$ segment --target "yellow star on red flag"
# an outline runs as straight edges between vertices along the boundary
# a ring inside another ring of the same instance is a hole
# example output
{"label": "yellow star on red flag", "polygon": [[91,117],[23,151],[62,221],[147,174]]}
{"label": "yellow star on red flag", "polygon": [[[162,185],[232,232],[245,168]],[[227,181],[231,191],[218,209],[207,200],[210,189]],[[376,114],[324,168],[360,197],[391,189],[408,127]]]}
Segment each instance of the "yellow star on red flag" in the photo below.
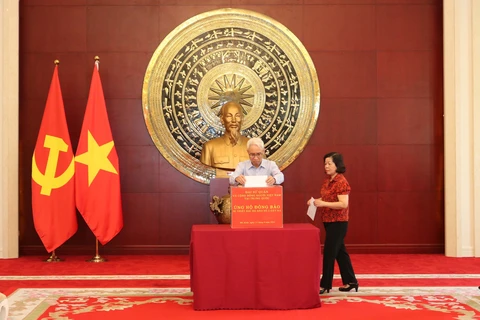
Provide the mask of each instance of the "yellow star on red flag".
{"label": "yellow star on red flag", "polygon": [[88,150],[84,153],[75,157],[75,161],[84,164],[88,166],[88,185],[90,186],[100,170],[102,170],[113,173],[118,174],[114,166],[108,158],[109,155],[114,146],[114,142],[112,141],[102,145],[99,145],[90,131],[88,131]]}

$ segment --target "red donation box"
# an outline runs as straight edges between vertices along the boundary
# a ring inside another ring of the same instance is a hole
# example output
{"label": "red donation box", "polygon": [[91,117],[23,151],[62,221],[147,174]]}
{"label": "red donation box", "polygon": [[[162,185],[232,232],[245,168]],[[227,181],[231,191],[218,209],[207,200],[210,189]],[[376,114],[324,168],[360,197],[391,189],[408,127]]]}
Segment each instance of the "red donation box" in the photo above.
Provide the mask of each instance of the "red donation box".
{"label": "red donation box", "polygon": [[231,228],[283,228],[283,186],[259,187],[235,187],[231,186]]}

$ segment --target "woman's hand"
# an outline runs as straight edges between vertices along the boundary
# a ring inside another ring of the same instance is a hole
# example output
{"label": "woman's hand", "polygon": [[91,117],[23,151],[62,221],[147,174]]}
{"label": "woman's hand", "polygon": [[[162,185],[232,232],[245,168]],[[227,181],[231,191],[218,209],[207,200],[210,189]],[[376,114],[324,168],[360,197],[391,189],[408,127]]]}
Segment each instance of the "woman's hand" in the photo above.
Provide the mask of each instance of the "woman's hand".
{"label": "woman's hand", "polygon": [[335,202],[328,202],[324,201],[320,198],[314,200],[314,205],[317,207],[325,207],[333,209],[344,209],[348,207],[349,196],[347,195],[339,195],[337,196],[339,201]]}
{"label": "woman's hand", "polygon": [[314,205],[317,207],[325,207],[325,203],[326,205],[325,201],[324,201],[320,198],[314,200]]}
{"label": "woman's hand", "polygon": [[318,207],[320,206],[316,203],[321,202],[323,203],[324,202],[320,199],[322,198],[314,199],[313,197],[307,201],[307,205],[310,206],[310,205],[313,200],[313,204],[317,207]]}

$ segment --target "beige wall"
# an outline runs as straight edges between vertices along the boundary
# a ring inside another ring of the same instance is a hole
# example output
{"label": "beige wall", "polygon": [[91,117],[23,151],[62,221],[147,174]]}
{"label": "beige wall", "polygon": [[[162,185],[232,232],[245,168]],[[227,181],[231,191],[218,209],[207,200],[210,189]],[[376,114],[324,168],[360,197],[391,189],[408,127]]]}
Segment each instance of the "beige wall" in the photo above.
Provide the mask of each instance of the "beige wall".
{"label": "beige wall", "polygon": [[474,243],[475,247],[474,252],[474,257],[480,257],[480,175],[480,1],[475,1],[472,5],[472,30],[474,30],[472,37],[472,42],[473,84],[472,86],[474,118],[474,147],[475,151],[473,162],[474,160],[474,199],[477,199],[474,210]]}
{"label": "beige wall", "polygon": [[19,0],[1,0],[0,5],[0,98],[1,103],[0,110],[0,258],[13,258],[18,257],[18,221],[19,217],[18,210],[18,147],[19,143],[18,134],[18,79],[19,75],[18,66],[19,57],[18,53],[19,35]]}
{"label": "beige wall", "polygon": [[447,256],[462,257],[480,256],[480,124],[480,50],[480,2],[472,0],[444,0],[444,132],[445,142],[444,146],[445,154],[445,251]]}

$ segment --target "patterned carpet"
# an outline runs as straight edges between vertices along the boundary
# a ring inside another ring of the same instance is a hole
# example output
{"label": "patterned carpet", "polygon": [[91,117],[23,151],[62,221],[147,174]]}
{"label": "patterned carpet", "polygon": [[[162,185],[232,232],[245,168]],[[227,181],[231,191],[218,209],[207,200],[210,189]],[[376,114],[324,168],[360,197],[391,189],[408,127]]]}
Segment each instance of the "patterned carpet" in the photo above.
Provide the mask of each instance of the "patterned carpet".
{"label": "patterned carpet", "polygon": [[[218,311],[196,312],[192,309],[193,296],[189,288],[20,288],[8,297],[10,307],[8,319],[15,320],[23,319],[27,320],[42,319],[46,320],[63,319],[107,319],[107,314],[111,314],[112,319],[124,319],[121,314],[125,313],[125,320],[131,316],[127,312],[135,312],[137,319],[150,319],[149,315],[155,310],[157,318],[151,316],[151,319],[159,319],[157,311],[166,313],[173,312],[166,302],[173,303],[180,308],[177,312],[184,312],[184,318],[170,318],[174,319],[199,319],[199,315],[210,314],[210,319],[214,315],[219,316]],[[358,292],[343,293],[336,291],[322,296],[322,307],[316,310],[323,315],[338,312],[340,307],[344,311],[357,310],[347,319],[384,319],[387,315],[391,320],[397,314],[403,319],[408,311],[409,318],[422,319],[480,319],[480,290],[476,287],[364,287]],[[313,310],[304,310],[303,319],[314,318]],[[264,310],[253,314],[266,313],[261,317],[265,320],[269,312]],[[247,314],[243,311],[245,318],[251,319],[252,314]],[[230,315],[243,313],[231,310]],[[279,320],[283,318],[276,313],[274,318]],[[301,315],[301,310],[295,313]],[[346,303],[349,310],[345,310]],[[292,318],[290,314],[286,319]]]}
{"label": "patterned carpet", "polygon": [[321,296],[322,307],[316,309],[283,311],[261,310],[248,310],[194,311],[192,306],[193,296],[190,290],[189,256],[111,256],[109,263],[99,264],[85,263],[87,257],[67,256],[66,261],[59,263],[45,263],[43,257],[23,257],[19,259],[3,260],[0,264],[0,289],[7,297],[0,312],[0,320],[8,307],[9,320],[57,320],[136,319],[141,320],[160,319],[230,319],[266,320],[353,319],[480,319],[480,258],[451,258],[440,255],[351,255],[360,285],[359,292],[342,293],[336,288],[342,284],[337,269],[334,281],[334,288],[330,293]]}

